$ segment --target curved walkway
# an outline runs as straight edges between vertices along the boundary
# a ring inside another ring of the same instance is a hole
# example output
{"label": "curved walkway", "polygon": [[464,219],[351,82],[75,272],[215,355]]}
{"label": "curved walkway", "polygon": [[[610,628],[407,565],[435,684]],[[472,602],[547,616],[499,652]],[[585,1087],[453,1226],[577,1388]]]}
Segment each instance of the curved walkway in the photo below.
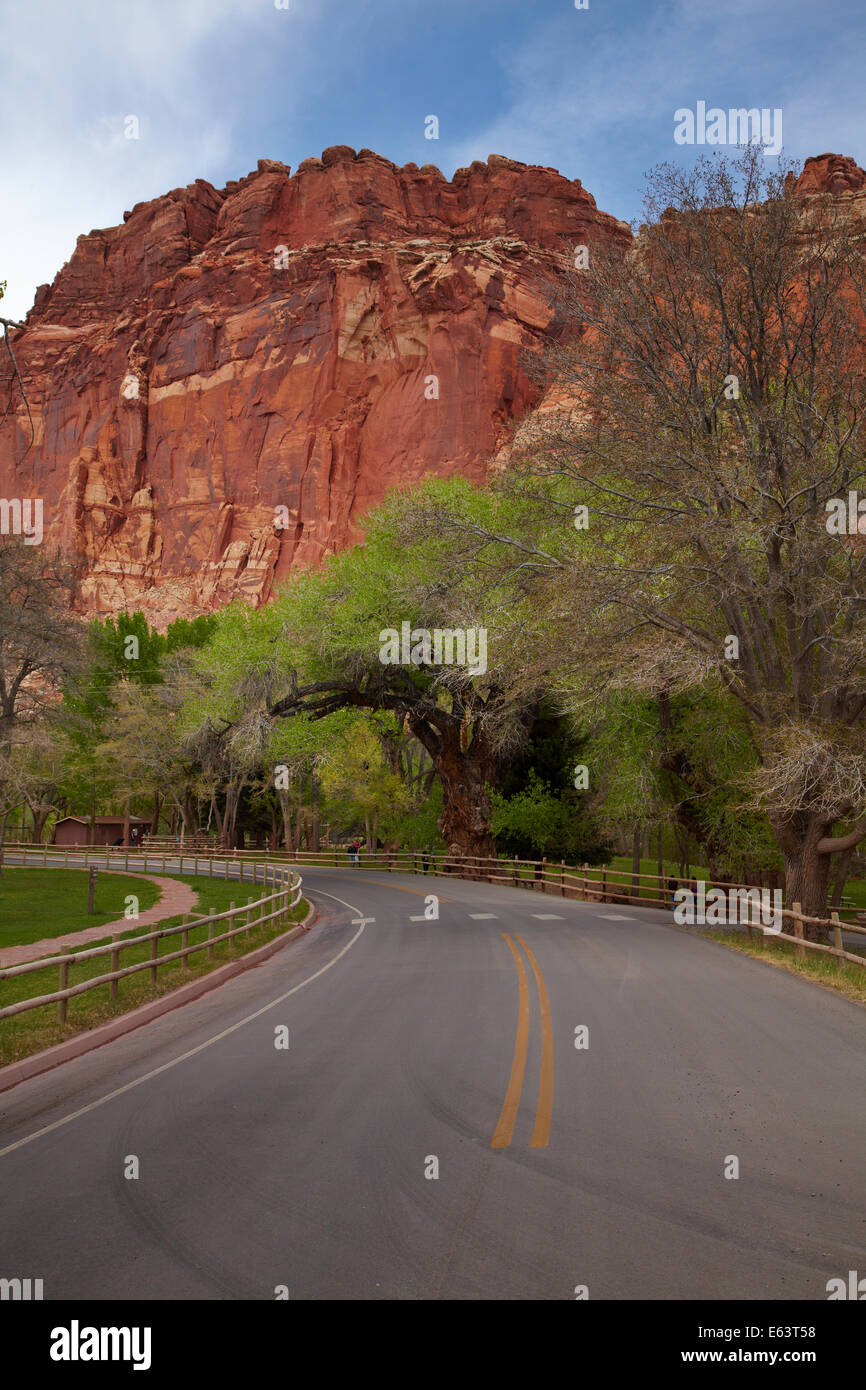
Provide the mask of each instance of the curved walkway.
{"label": "curved walkway", "polygon": [[[103,939],[108,936],[152,924],[167,918],[193,912],[197,903],[197,894],[191,886],[167,877],[139,874],[128,874],[123,871],[123,876],[144,879],[158,885],[162,895],[153,907],[139,914],[137,919],[120,918],[110,922],[64,935],[6,948],[0,951],[0,967],[12,966],[50,955],[63,953],[68,948]],[[104,873],[113,873],[118,871],[100,870]]]}

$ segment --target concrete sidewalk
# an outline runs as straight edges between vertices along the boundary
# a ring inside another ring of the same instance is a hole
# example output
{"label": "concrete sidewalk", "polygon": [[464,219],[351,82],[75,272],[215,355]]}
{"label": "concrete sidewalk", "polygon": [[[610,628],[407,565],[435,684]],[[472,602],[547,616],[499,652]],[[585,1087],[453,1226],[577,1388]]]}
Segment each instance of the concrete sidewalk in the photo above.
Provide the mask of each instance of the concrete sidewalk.
{"label": "concrete sidewalk", "polygon": [[[69,948],[156,923],[165,919],[194,911],[197,900],[195,890],[188,885],[167,877],[124,873],[125,876],[146,880],[156,884],[161,890],[160,898],[154,906],[133,919],[122,917],[111,922],[52,938],[46,938],[37,942],[8,947],[0,951],[0,967],[8,967],[51,955],[65,953]],[[118,871],[100,869],[100,873],[113,873]]]}

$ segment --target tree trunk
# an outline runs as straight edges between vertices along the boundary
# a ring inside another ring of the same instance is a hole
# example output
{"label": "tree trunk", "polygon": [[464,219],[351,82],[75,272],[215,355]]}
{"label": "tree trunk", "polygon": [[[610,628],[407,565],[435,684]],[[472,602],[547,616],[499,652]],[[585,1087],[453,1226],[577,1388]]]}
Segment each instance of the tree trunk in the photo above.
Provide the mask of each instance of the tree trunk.
{"label": "tree trunk", "polygon": [[854,848],[844,851],[840,854],[830,904],[831,908],[838,909],[840,905],[855,852]]}
{"label": "tree trunk", "polygon": [[226,788],[225,799],[225,807],[223,819],[223,847],[227,850],[236,847],[236,821],[239,804],[239,789],[231,784]]}
{"label": "tree trunk", "polygon": [[314,770],[311,774],[311,799],[312,813],[311,830],[313,851],[318,851],[320,846],[319,819],[319,781]]}
{"label": "tree trunk", "polygon": [[[804,916],[826,919],[828,914],[827,904],[831,859],[831,854],[819,852],[817,847],[820,840],[831,833],[832,823],[807,813],[802,813],[783,821],[770,817],[785,863],[785,906],[791,908],[796,901],[800,903]],[[804,933],[807,939],[820,942],[828,941],[828,931],[805,922]]]}
{"label": "tree trunk", "polygon": [[440,726],[438,740],[431,746],[419,731],[415,731],[428,748],[443,790],[443,809],[438,825],[449,850],[461,854],[489,858],[495,857],[495,843],[490,827],[491,806],[487,786],[497,787],[500,779],[497,761],[482,735],[476,732],[465,749],[461,748],[461,730],[455,723]]}
{"label": "tree trunk", "polygon": [[278,789],[277,793],[283,820],[284,834],[284,842],[286,850],[291,854],[294,850],[294,846],[292,834],[292,818],[288,792],[284,789]]}

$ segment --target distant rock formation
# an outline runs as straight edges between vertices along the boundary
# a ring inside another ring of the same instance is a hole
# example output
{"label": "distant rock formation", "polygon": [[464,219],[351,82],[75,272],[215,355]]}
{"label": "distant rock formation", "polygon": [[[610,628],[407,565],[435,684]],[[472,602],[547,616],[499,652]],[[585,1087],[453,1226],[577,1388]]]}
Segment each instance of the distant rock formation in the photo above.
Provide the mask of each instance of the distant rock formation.
{"label": "distant rock formation", "polygon": [[140,606],[157,625],[222,605],[238,594],[259,605],[287,575],[360,538],[359,519],[391,487],[430,475],[482,478],[487,461],[537,395],[520,364],[521,350],[541,343],[551,324],[549,284],[578,244],[629,243],[629,227],[599,210],[579,182],[496,155],[446,179],[434,165],[399,167],[371,151],[336,145],[291,171],[278,161],[260,160],[256,171],[219,191],[203,180],[131,209],[120,226],[79,236],[75,252],[50,286],[42,286],[15,346],[36,428],[34,448],[23,406],[0,429],[0,495],[44,498],[47,538],[75,547],[86,560],[80,607],[97,614]]}
{"label": "distant rock formation", "polygon": [[[580,245],[630,245],[628,225],[600,211],[581,183],[495,154],[448,179],[433,165],[399,167],[371,151],[339,145],[301,163],[295,174],[277,160],[260,160],[256,171],[218,191],[203,179],[132,209],[119,227],[84,234],[52,285],[40,287],[25,329],[13,338],[35,425],[35,443],[21,402],[0,429],[0,496],[43,497],[48,540],[74,547],[85,559],[79,606],[97,614],[138,606],[158,625],[221,606],[237,595],[261,605],[294,568],[308,566],[361,537],[360,518],[393,485],[457,473],[479,481],[495,456],[502,465],[513,424],[539,402],[521,365],[521,350],[542,345],[553,326],[549,287]],[[838,196],[866,224],[866,174],[850,157],[828,154],[808,158],[793,191]]]}

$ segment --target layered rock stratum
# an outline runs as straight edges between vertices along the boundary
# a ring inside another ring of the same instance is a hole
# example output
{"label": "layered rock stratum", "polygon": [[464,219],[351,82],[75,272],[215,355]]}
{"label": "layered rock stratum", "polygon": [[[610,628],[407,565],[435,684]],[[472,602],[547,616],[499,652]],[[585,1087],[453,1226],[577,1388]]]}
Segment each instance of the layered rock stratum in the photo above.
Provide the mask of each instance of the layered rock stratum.
{"label": "layered rock stratum", "polygon": [[[458,473],[479,481],[538,395],[524,367],[524,349],[536,349],[555,328],[551,288],[579,245],[629,245],[629,226],[600,210],[580,182],[494,154],[446,179],[434,165],[399,167],[373,152],[338,145],[292,170],[278,161],[260,160],[256,171],[218,190],[202,179],[131,209],[120,226],[85,234],[51,286],[40,287],[24,329],[12,336],[34,427],[19,391],[0,429],[0,497],[43,498],[47,541],[77,552],[84,563],[79,606],[96,614],[140,607],[157,626],[221,606],[236,596],[261,605],[290,574],[361,538],[363,514],[393,486]],[[826,154],[807,159],[794,191],[842,198],[866,227],[866,174],[850,157]]]}
{"label": "layered rock stratum", "polygon": [[446,179],[434,165],[399,167],[370,151],[338,146],[302,163],[294,174],[283,164],[266,159],[247,177],[218,190],[203,180],[132,208],[120,226],[85,234],[51,286],[40,286],[24,330],[12,337],[35,427],[35,440],[20,396],[0,433],[0,496],[43,497],[47,540],[76,550],[84,560],[80,607],[97,614],[141,607],[157,625],[220,606],[237,595],[260,605],[289,574],[362,537],[362,515],[393,486],[456,473],[475,479],[537,394],[523,366],[523,349],[537,347],[552,326],[551,284],[578,245],[630,241],[628,226],[601,211],[579,181],[495,155]]}

